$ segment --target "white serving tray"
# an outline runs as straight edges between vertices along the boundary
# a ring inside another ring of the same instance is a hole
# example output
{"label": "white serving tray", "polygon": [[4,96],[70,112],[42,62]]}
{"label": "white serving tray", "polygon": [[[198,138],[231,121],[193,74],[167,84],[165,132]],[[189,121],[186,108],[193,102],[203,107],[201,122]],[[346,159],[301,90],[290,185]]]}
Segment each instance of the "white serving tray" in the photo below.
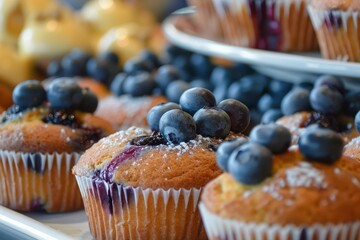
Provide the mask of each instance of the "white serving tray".
{"label": "white serving tray", "polygon": [[64,240],[85,240],[92,239],[92,237],[89,230],[87,217],[84,211],[78,211],[74,212],[57,214],[39,213],[20,213],[4,207],[0,205],[0,239],[9,239],[10,236],[14,239],[36,239],[53,240],[57,239]]}
{"label": "white serving tray", "polygon": [[285,53],[233,46],[219,41],[210,40],[201,35],[191,15],[196,11],[191,7],[177,11],[166,19],[163,23],[163,29],[165,34],[169,41],[178,46],[192,51],[204,54],[228,59],[260,67],[268,72],[274,69],[290,72],[303,73],[307,76],[310,74],[328,74],[351,78],[359,78],[360,74],[360,63],[354,63],[331,60],[321,58],[320,53]]}

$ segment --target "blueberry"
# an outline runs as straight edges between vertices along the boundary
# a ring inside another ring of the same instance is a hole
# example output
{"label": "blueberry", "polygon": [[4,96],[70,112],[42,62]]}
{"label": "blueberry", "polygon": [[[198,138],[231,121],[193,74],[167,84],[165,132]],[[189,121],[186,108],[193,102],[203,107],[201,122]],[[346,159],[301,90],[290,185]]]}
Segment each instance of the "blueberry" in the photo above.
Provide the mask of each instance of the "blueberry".
{"label": "blueberry", "polygon": [[[172,65],[176,67],[179,71],[181,75],[181,78],[185,80],[190,80],[193,74],[192,71],[191,65],[188,58],[183,56],[178,56],[172,61]],[[187,78],[184,78],[185,77]]]}
{"label": "blueberry", "polygon": [[98,104],[98,99],[96,95],[92,92],[87,89],[82,89],[82,99],[77,107],[78,110],[81,111],[85,112],[94,113],[97,108]]}
{"label": "blueberry", "polygon": [[291,135],[290,131],[286,128],[280,125],[273,123],[269,123],[271,124],[263,125],[259,125],[254,128],[251,132],[249,138],[250,136],[251,141],[256,142],[254,143],[260,144],[268,148],[272,153],[277,154],[281,153],[286,152],[289,147],[291,143]]}
{"label": "blueberry", "polygon": [[40,174],[44,173],[45,167],[45,163],[43,166],[42,163],[41,155],[38,153],[34,153],[36,154],[30,154],[28,155],[26,160],[27,164],[27,168],[31,169],[32,170],[38,174]]}
{"label": "blueberry", "polygon": [[46,92],[44,88],[39,81],[35,80],[27,80],[17,85],[14,90],[12,96],[13,102],[17,105],[22,109],[34,107],[36,107],[40,105],[44,102],[46,101]]}
{"label": "blueberry", "polygon": [[213,90],[213,87],[212,83],[203,79],[196,79],[192,81],[191,81],[190,85],[192,86],[190,87],[199,87],[207,89],[211,91]]}
{"label": "blueberry", "polygon": [[360,133],[360,111],[356,114],[355,118],[354,123],[355,121],[355,126],[358,132]]}
{"label": "blueberry", "polygon": [[276,122],[279,118],[283,117],[283,114],[281,110],[279,109],[270,109],[264,113],[261,119],[261,123],[264,124],[268,124],[274,122]]}
{"label": "blueberry", "polygon": [[228,87],[224,85],[216,87],[213,91],[213,93],[215,97],[217,103],[221,102],[222,101],[227,98]]}
{"label": "blueberry", "polygon": [[345,86],[343,82],[339,79],[334,77],[335,76],[323,75],[316,80],[315,84],[315,88],[323,86],[326,86],[341,93],[342,95],[345,94]]}
{"label": "blueberry", "polygon": [[114,77],[119,71],[120,70],[118,66],[114,64],[110,64],[106,61],[105,60],[92,58],[87,62],[86,69],[88,76],[92,77],[94,79],[102,83],[107,85],[108,84],[112,81]]}
{"label": "blueberry", "polygon": [[47,93],[47,97],[51,105],[52,110],[53,109],[74,110],[78,106],[81,101],[83,96],[81,87],[71,78],[58,78],[52,82],[49,86]]}
{"label": "blueberry", "polygon": [[128,75],[136,74],[139,72],[150,72],[152,71],[154,66],[148,61],[147,60],[136,57],[137,58],[133,58],[127,61],[124,66],[124,70]]}
{"label": "blueberry", "polygon": [[228,97],[231,98],[238,100],[242,102],[250,108],[255,107],[256,107],[257,103],[259,99],[262,95],[265,90],[266,90],[269,79],[264,76],[257,74],[253,74],[255,75],[249,75],[242,78],[238,81],[230,85],[228,92]]}
{"label": "blueberry", "polygon": [[204,88],[200,88],[198,87],[196,88],[192,88],[186,91],[181,95],[180,100],[180,104],[183,110],[187,112],[192,115],[193,115],[200,109],[204,107],[214,107],[216,103],[215,97],[214,96],[211,91],[208,90]]}
{"label": "blueberry", "polygon": [[157,55],[150,51],[151,50],[146,49],[142,51],[139,55],[140,59],[143,59],[151,63],[155,68],[159,68],[161,65],[161,63]]}
{"label": "blueberry", "polygon": [[156,86],[156,83],[152,75],[146,72],[140,72],[135,75],[131,75],[127,77],[126,81],[123,84],[123,89],[126,94],[129,94],[135,97],[147,95],[151,95],[153,90]]}
{"label": "blueberry", "polygon": [[166,90],[165,94],[168,100],[172,102],[179,103],[181,95],[187,90],[191,88],[190,84],[182,80],[178,80],[169,84]]}
{"label": "blueberry", "polygon": [[290,83],[284,81],[276,80],[272,80],[270,84],[269,85],[269,91],[272,96],[284,97],[288,92],[292,89],[293,85],[294,84]]}
{"label": "blueberry", "polygon": [[314,85],[313,83],[307,81],[304,81],[294,84],[293,89],[298,88],[302,88],[309,91],[309,92],[313,89]]}
{"label": "blueberry", "polygon": [[109,51],[105,52],[100,53],[99,58],[100,59],[105,61],[111,64],[115,64],[115,65],[119,64],[119,57],[116,53]]}
{"label": "blueberry", "polygon": [[254,72],[248,65],[241,63],[235,63],[231,68],[230,66],[231,76],[234,80],[239,79],[247,75],[250,75],[254,73]]}
{"label": "blueberry", "polygon": [[159,121],[163,114],[171,110],[176,109],[181,109],[179,105],[175,103],[171,102],[166,102],[168,103],[161,103],[155,106],[148,112],[147,119],[148,124],[151,130],[155,131],[159,131]]}
{"label": "blueberry", "polygon": [[264,112],[268,110],[268,109],[275,108],[280,108],[281,106],[281,96],[277,95],[273,96],[269,94],[264,94],[259,100],[257,106],[259,111]]}
{"label": "blueberry", "polygon": [[325,86],[319,86],[321,87],[316,87],[311,91],[310,98],[310,102],[313,109],[322,113],[327,114],[337,114],[341,112],[343,105],[343,97],[340,92],[329,87]]}
{"label": "blueberry", "polygon": [[239,101],[232,99],[228,99],[221,101],[218,105],[219,108],[223,110],[229,115],[231,122],[231,131],[235,132],[236,133],[243,132],[248,126],[250,122],[250,114],[249,110],[246,105],[245,105]]}
{"label": "blueberry", "polygon": [[272,164],[273,164],[271,151],[265,147],[255,143],[249,142],[243,144],[239,147],[234,150],[230,157],[228,164],[228,169],[231,175],[238,181],[244,184],[248,185],[252,185],[260,183],[272,174]]}
{"label": "blueberry", "polygon": [[226,87],[230,85],[234,80],[233,76],[231,75],[231,71],[229,68],[221,67],[215,67],[212,72],[210,78],[210,82],[216,87],[225,85]]}
{"label": "blueberry", "polygon": [[174,144],[179,144],[182,142],[187,142],[196,138],[196,127],[194,119],[187,113],[183,111],[178,109],[174,109],[167,112],[163,114],[163,115],[160,119],[159,125],[161,134],[169,143]]}
{"label": "blueberry", "polygon": [[209,78],[211,72],[213,68],[213,65],[210,60],[209,57],[203,55],[197,54],[192,54],[190,58],[190,64],[191,62],[192,69],[196,77],[203,78]]}
{"label": "blueberry", "polygon": [[179,70],[175,67],[171,65],[164,65],[159,68],[155,77],[155,80],[160,88],[164,91],[171,82],[182,79],[181,78],[181,76]]}
{"label": "blueberry", "polygon": [[125,94],[124,89],[124,83],[127,78],[128,77],[126,73],[120,73],[116,75],[110,86],[110,89],[113,95],[114,94],[116,96],[120,96],[124,94]]}
{"label": "blueberry", "polygon": [[168,61],[172,61],[175,57],[183,55],[188,55],[188,53],[187,51],[176,46],[171,44],[169,44],[164,47],[164,52],[166,57]]}
{"label": "blueberry", "polygon": [[50,77],[59,77],[63,76],[63,70],[61,64],[61,62],[56,60],[54,60],[50,62],[50,63],[47,67],[47,76]]}
{"label": "blueberry", "polygon": [[347,114],[351,116],[355,116],[360,109],[360,92],[359,90],[355,90],[346,94],[344,99],[345,101],[344,105],[345,109],[344,109]]}
{"label": "blueberry", "polygon": [[298,112],[311,110],[310,101],[309,97],[311,93],[307,90],[302,88],[296,88],[292,90],[283,98],[281,105],[281,109],[284,115],[290,115]]}
{"label": "blueberry", "polygon": [[45,123],[49,123],[59,125],[68,126],[72,128],[78,128],[79,126],[73,113],[67,111],[53,110],[51,111],[41,120]]}
{"label": "blueberry", "polygon": [[90,58],[90,55],[83,51],[78,49],[75,49],[61,60],[61,65],[65,75],[70,77],[77,76],[85,76],[86,74],[86,69],[87,63]]}
{"label": "blueberry", "polygon": [[231,123],[229,115],[226,112],[219,108],[215,107],[211,108],[205,107],[200,109],[195,113],[193,117],[195,121],[197,133],[205,137],[220,138],[224,138],[230,133]]}
{"label": "blueberry", "polygon": [[299,140],[299,149],[304,156],[309,160],[324,163],[332,163],[339,159],[342,155],[344,144],[343,140],[339,134],[331,130],[323,128],[313,127],[308,127],[305,131],[301,136]]}
{"label": "blueberry", "polygon": [[216,152],[216,155],[217,163],[221,169],[222,169],[227,172],[228,172],[228,163],[230,156],[234,150],[240,146],[249,141],[245,138],[243,137],[230,141],[226,141],[221,144],[218,148]]}

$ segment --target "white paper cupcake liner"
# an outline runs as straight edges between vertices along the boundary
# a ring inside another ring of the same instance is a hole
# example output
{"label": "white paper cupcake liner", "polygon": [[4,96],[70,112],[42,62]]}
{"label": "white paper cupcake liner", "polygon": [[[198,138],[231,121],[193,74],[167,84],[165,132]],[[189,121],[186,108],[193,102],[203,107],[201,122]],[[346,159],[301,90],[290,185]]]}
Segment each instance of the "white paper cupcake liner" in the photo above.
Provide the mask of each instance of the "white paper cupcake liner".
{"label": "white paper cupcake liner", "polygon": [[94,180],[90,178],[81,176],[76,176],[77,181],[84,201],[85,209],[89,218],[89,223],[92,234],[96,239],[206,239],[205,231],[201,222],[201,218],[197,207],[201,189],[171,189],[167,190],[161,189],[143,189],[139,187],[126,187],[114,183],[110,183],[100,180]]}
{"label": "white paper cupcake liner", "polygon": [[201,203],[199,205],[201,215],[203,220],[207,235],[211,239],[244,240],[304,240],[302,239],[311,240],[360,240],[360,221],[344,224],[330,224],[326,225],[316,224],[309,226],[298,227],[294,225],[286,225],[286,226],[262,224],[245,223],[234,220],[223,218],[211,212]]}
{"label": "white paper cupcake liner", "polygon": [[80,153],[28,153],[9,151],[0,151],[0,204],[16,210],[27,211],[37,211],[60,212],[80,209],[82,207],[81,198],[75,179],[71,172],[72,168],[76,163],[80,157]]}
{"label": "white paper cupcake liner", "polygon": [[[308,6],[308,10],[311,20],[316,32],[322,54],[325,58],[334,59],[341,61],[353,61],[360,62],[360,29],[358,25],[360,24],[360,11],[354,11],[328,10],[318,10],[311,6]],[[340,26],[331,26],[325,24],[327,23],[331,23],[332,21],[336,21],[340,23]],[[332,17],[329,16],[330,12]]]}
{"label": "white paper cupcake liner", "polygon": [[[306,9],[305,1],[301,0],[270,0],[254,1],[254,7],[257,13],[255,17],[248,0],[212,0],[215,7],[216,12],[219,17],[224,34],[224,40],[231,44],[246,47],[253,47],[281,51],[303,51],[316,50],[318,47],[314,31]],[[255,24],[255,18],[264,17],[262,7],[264,3],[266,6],[266,11],[273,8],[273,16],[263,22]],[[263,30],[265,23],[272,26],[271,30]],[[270,33],[275,31],[278,33]],[[275,25],[279,25],[277,28]]]}

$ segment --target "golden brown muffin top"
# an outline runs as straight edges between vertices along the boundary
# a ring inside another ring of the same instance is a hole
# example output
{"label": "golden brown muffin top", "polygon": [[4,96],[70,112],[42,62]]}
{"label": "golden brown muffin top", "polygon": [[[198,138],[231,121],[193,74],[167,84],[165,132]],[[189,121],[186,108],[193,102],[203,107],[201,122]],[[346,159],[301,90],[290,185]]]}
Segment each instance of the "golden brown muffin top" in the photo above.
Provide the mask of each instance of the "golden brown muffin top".
{"label": "golden brown muffin top", "polygon": [[292,224],[298,226],[302,225],[323,224],[331,223],[335,224],[352,222],[360,220],[360,172],[352,171],[354,166],[360,164],[349,160],[344,157],[333,165],[329,165],[304,161],[303,157],[296,149],[280,155],[274,156],[273,175],[260,184],[252,186],[247,186],[237,182],[230,174],[225,173],[209,183],[205,188],[203,192],[202,201],[210,211],[223,217],[244,222],[275,224],[283,225]]}
{"label": "golden brown muffin top", "polygon": [[347,11],[359,11],[360,9],[360,1],[358,0],[312,0],[311,3],[312,6],[319,9],[329,9],[338,10],[336,9]]}
{"label": "golden brown muffin top", "polygon": [[163,143],[159,145],[151,146],[147,145],[143,146],[137,146],[130,144],[132,139],[149,134],[146,130],[133,127],[125,131],[120,131],[108,137],[101,140],[85,152],[73,169],[73,173],[77,175],[91,177],[97,177],[103,180],[120,184],[153,189],[160,188],[166,189],[173,188],[177,189],[182,188],[188,189],[193,188],[201,188],[212,179],[221,174],[221,170],[217,166],[214,148],[224,140],[205,138],[198,134],[197,138],[186,143],[184,142],[176,146]]}
{"label": "golden brown muffin top", "polygon": [[14,114],[10,114],[5,111],[0,117],[1,122],[0,127],[0,149],[3,150],[21,152],[33,152],[52,153],[56,152],[60,153],[65,152],[83,152],[101,138],[114,132],[112,126],[106,121],[89,113],[73,112],[74,122],[73,126],[56,124],[44,121],[51,111],[46,107],[38,107]]}

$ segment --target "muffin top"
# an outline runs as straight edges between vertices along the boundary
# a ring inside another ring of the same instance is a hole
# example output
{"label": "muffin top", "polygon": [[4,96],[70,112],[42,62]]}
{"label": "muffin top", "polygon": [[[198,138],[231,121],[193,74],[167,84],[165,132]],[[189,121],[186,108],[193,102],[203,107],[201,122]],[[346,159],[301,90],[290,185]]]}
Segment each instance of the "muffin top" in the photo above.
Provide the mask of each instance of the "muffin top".
{"label": "muffin top", "polygon": [[112,133],[113,129],[109,123],[102,119],[91,114],[77,111],[72,113],[52,111],[45,106],[40,108],[35,108],[15,114],[10,111],[5,112],[1,117],[3,122],[0,126],[0,149],[9,151],[26,152],[42,152],[46,153],[63,152],[83,152],[99,139]]}
{"label": "muffin top", "polygon": [[82,152],[103,137],[112,133],[113,129],[111,125],[104,120],[93,115],[92,112],[97,108],[97,99],[95,95],[86,89],[82,89],[71,79],[59,79],[50,84],[47,93],[39,81],[33,80],[26,81],[18,85],[14,90],[13,95],[14,105],[0,116],[0,149],[9,151],[26,152],[60,153],[65,152]]}
{"label": "muffin top", "polygon": [[101,140],[85,152],[73,170],[74,174],[82,176],[97,178],[118,184],[149,188],[161,188],[166,189],[173,188],[177,189],[182,188],[201,188],[209,181],[223,172],[217,167],[215,159],[215,148],[223,140],[219,139],[204,137],[198,134],[195,139],[188,142],[183,142],[178,145],[167,144],[159,134],[153,134],[141,128],[132,127],[125,131],[120,131]]}
{"label": "muffin top", "polygon": [[356,0],[312,0],[311,2],[312,6],[313,6],[319,9],[325,9],[348,10],[353,11],[351,10],[358,11],[360,10],[360,1]]}
{"label": "muffin top", "polygon": [[[315,223],[322,224],[332,223],[334,224],[351,222],[360,220],[360,208],[358,204],[360,200],[359,189],[360,191],[360,177],[359,173],[345,169],[336,164],[330,165],[308,162],[304,158],[296,149],[283,154],[273,157],[274,163],[272,176],[259,184],[250,186],[239,183],[229,173],[224,173],[206,186],[202,196],[202,201],[209,210],[224,217],[241,221],[248,222],[287,225],[287,224],[302,225],[310,225]],[[337,163],[339,164],[344,161],[349,161],[344,158]]]}
{"label": "muffin top", "polygon": [[314,125],[303,131],[297,146],[292,146],[289,151],[291,140],[291,135],[288,129],[280,125],[272,123],[265,125],[259,125],[252,130],[247,141],[236,141],[221,144],[217,151],[217,163],[227,172],[211,182],[205,187],[202,199],[203,203],[210,211],[223,217],[249,223],[257,223],[287,225],[292,224],[297,226],[317,224],[340,223],[346,223],[360,220],[360,208],[357,203],[360,199],[359,191],[360,187],[360,162],[342,155],[344,146],[344,142],[341,136],[334,131]]}
{"label": "muffin top", "polygon": [[249,109],[239,101],[232,99],[225,100],[216,105],[215,97],[210,91],[204,88],[197,87],[186,90],[180,97],[180,104],[172,102],[162,103],[155,106],[149,111],[146,118],[151,131],[147,131],[141,128],[132,127],[125,131],[121,131],[103,139],[85,152],[73,170],[74,174],[82,176],[90,177],[96,180],[111,182],[127,186],[157,189],[156,188],[168,189],[172,188],[179,189],[201,188],[209,181],[217,176],[222,172],[216,164],[215,150],[218,144],[241,134],[247,127],[249,123]]}

